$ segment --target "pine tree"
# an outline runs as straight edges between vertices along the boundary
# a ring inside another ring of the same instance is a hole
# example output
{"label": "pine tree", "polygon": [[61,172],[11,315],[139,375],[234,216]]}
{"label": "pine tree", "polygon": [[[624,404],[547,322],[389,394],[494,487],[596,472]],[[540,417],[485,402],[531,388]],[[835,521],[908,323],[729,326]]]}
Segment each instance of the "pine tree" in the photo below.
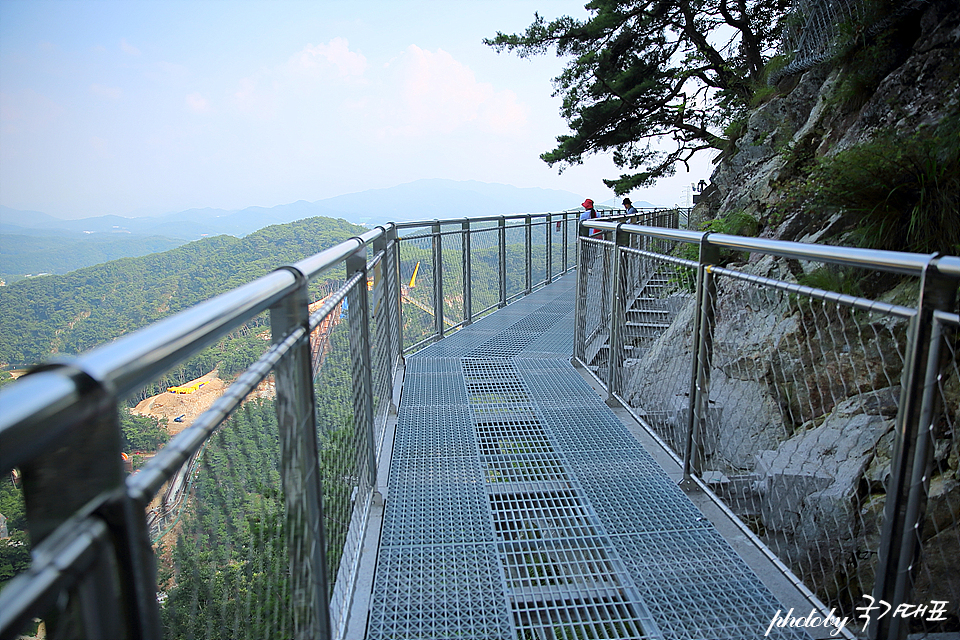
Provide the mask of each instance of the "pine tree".
{"label": "pine tree", "polygon": [[773,51],[789,1],[783,0],[593,0],[585,6],[593,16],[582,22],[566,15],[548,23],[538,14],[523,35],[500,33],[484,42],[500,52],[507,50],[527,58],[555,48],[558,56],[571,58],[561,75],[555,78],[555,95],[563,98],[561,112],[573,133],[557,137],[558,146],[540,157],[551,166],[579,165],[590,154],[612,151],[617,167],[630,171],[605,182],[620,195],[674,173],[677,163],[686,164],[695,153],[707,149],[725,149],[724,127],[743,115],[763,77],[765,63]]}

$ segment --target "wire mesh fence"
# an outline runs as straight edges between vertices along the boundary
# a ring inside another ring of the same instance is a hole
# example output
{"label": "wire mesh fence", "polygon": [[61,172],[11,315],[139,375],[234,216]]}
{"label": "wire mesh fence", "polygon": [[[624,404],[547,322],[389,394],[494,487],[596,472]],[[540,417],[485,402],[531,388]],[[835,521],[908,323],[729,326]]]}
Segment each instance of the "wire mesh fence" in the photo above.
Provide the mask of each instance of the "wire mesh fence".
{"label": "wire mesh fence", "polygon": [[[442,221],[418,224],[406,223],[399,245],[404,351],[410,353],[450,332],[461,328],[550,282],[574,267],[576,246],[576,218],[569,214],[532,214],[472,220]],[[436,309],[443,307],[442,317],[438,319]]]}
{"label": "wire mesh fence", "polygon": [[873,588],[884,499],[884,487],[900,393],[908,315],[891,315],[873,301],[853,298],[834,301],[825,290],[792,291],[782,282],[747,280],[743,274],[726,271],[717,276],[716,294],[709,302],[713,308],[713,352],[709,364],[709,406],[696,454],[698,471],[737,514],[827,605],[851,612]]}
{"label": "wire mesh fence", "polygon": [[295,588],[288,573],[283,496],[280,480],[280,451],[275,410],[271,402],[251,400],[221,427],[208,442],[195,465],[189,460],[170,488],[184,502],[168,534],[157,541],[155,549],[158,565],[158,597],[165,638],[257,638],[274,633],[292,635],[297,625],[296,610],[287,606]]}
{"label": "wire mesh fence", "polygon": [[[864,253],[861,264],[841,268],[805,260],[753,260],[748,271],[715,266],[711,260],[747,258],[711,247],[695,261],[694,244],[681,245],[635,228],[625,230],[643,238],[614,237],[607,226],[608,240],[581,238],[577,326],[573,352],[684,466],[685,475],[710,491],[741,524],[742,530],[776,558],[809,590],[813,605],[858,619],[863,638],[960,630],[956,604],[960,583],[952,570],[960,561],[960,488],[955,427],[960,399],[957,352],[956,277],[929,276],[921,281],[932,292],[920,297],[917,279],[887,280],[882,300],[853,295],[850,283],[882,281],[870,265],[897,258]],[[918,300],[946,306],[931,314]],[[591,280],[591,270],[603,263],[605,275]],[[702,234],[690,234],[684,242],[704,242]],[[938,348],[925,349],[928,331]],[[616,293],[611,291],[613,278],[620,278]]]}
{"label": "wire mesh fence", "polygon": [[401,238],[399,244],[399,266],[401,297],[403,303],[402,330],[404,346],[417,345],[434,334],[435,330],[434,286],[435,268],[433,263],[432,236],[419,229]]}
{"label": "wire mesh fence", "polygon": [[504,230],[504,260],[505,270],[504,275],[506,283],[506,299],[509,301],[521,296],[527,289],[527,276],[529,272],[529,267],[526,238],[528,231],[523,219],[507,220]]}
{"label": "wire mesh fence", "polygon": [[613,281],[611,268],[614,246],[594,238],[583,238],[579,244],[579,259],[577,291],[577,303],[575,319],[574,356],[593,370],[603,379],[606,375],[609,358],[609,306]]}
{"label": "wire mesh fence", "polygon": [[626,268],[630,304],[625,306],[625,324],[620,347],[623,351],[622,391],[657,434],[680,457],[684,451],[690,382],[689,351],[670,352],[670,346],[682,343],[683,337],[696,335],[697,307],[695,294],[697,263],[649,251],[624,249],[622,257]]}
{"label": "wire mesh fence", "polygon": [[444,329],[461,324],[465,321],[465,273],[466,263],[464,259],[463,232],[460,224],[449,224],[440,226],[441,232],[437,239],[443,267],[442,272],[443,285],[441,291],[443,302],[443,320]]}
{"label": "wire mesh fence", "polygon": [[500,288],[499,233],[496,223],[486,222],[471,226],[469,243],[470,249],[471,275],[469,282],[474,319],[478,319],[499,308],[501,300]]}

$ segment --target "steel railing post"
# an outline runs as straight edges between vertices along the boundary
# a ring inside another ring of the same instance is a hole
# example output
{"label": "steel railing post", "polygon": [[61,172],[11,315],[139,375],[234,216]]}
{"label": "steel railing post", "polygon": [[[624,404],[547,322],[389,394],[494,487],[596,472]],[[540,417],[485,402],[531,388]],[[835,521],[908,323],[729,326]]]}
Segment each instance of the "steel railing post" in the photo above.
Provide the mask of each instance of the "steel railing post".
{"label": "steel railing post", "polygon": [[384,332],[386,339],[386,347],[390,353],[385,357],[390,365],[389,373],[392,381],[394,360],[392,347],[393,343],[394,319],[391,315],[388,302],[390,298],[389,292],[390,268],[389,236],[385,229],[385,233],[373,241],[372,247],[375,255],[379,254],[381,256],[374,271],[374,317],[377,321],[378,331]]}
{"label": "steel railing post", "polygon": [[270,310],[273,343],[279,342],[298,326],[306,329],[304,336],[275,366],[276,404],[281,450],[281,477],[285,499],[285,517],[292,586],[291,603],[295,622],[294,635],[297,639],[331,638],[328,583],[325,564],[325,542],[322,517],[323,510],[319,471],[318,443],[310,349],[307,280],[299,270],[287,267],[297,278],[300,287]]}
{"label": "steel railing post", "polygon": [[[910,327],[896,426],[890,474],[886,489],[886,498],[873,597],[896,606],[908,602],[919,565],[920,545],[933,457],[933,440],[931,433],[938,399],[937,380],[940,368],[940,350],[942,334],[933,313],[938,310],[951,310],[956,302],[959,280],[941,275],[936,268],[937,258],[933,255],[921,275],[919,309]],[[868,620],[868,637],[872,640],[906,638],[910,625],[899,616],[885,616],[876,621]]]}
{"label": "steel railing post", "polygon": [[498,245],[499,279],[499,293],[500,295],[498,307],[502,308],[506,306],[507,295],[506,276],[506,217],[500,216],[498,223]]}
{"label": "steel railing post", "polygon": [[529,295],[532,291],[532,216],[528,214],[524,219],[524,227],[525,233],[524,237],[525,253],[525,295]]}
{"label": "steel railing post", "polygon": [[370,487],[376,487],[377,471],[376,441],[373,409],[372,354],[371,350],[369,302],[367,284],[367,258],[365,249],[361,249],[355,254],[346,259],[346,270],[348,280],[358,274],[362,276],[355,286],[348,291],[349,309],[350,348],[353,374],[353,393],[354,423],[359,432],[363,434],[366,446],[367,481]]}
{"label": "steel railing post", "polygon": [[615,396],[621,392],[621,374],[624,360],[623,325],[625,320],[624,301],[626,293],[625,283],[628,277],[622,263],[626,255],[621,253],[621,248],[629,245],[629,234],[620,230],[624,223],[621,221],[613,235],[614,241],[613,252],[612,277],[609,306],[610,310],[610,316],[608,332],[609,348],[607,376],[607,404],[618,404]]}
{"label": "steel railing post", "polygon": [[403,346],[401,304],[400,292],[401,288],[399,265],[399,242],[396,226],[391,224],[385,233],[386,243],[384,257],[385,262],[383,272],[385,288],[385,297],[384,304],[391,323],[390,348],[391,377],[393,377],[396,368],[403,359]]}
{"label": "steel railing post", "polygon": [[553,280],[552,269],[552,229],[553,225],[551,213],[546,214],[545,239],[546,263],[546,271],[545,278],[546,284],[550,284]]}
{"label": "steel railing post", "polygon": [[[69,423],[58,443],[39,456],[21,465],[25,509],[32,546],[36,546],[54,534],[57,529],[100,496],[105,498],[95,511],[111,530],[122,587],[118,594],[107,588],[107,576],[100,570],[92,578],[94,582],[81,582],[77,599],[69,599],[66,611],[52,611],[46,617],[48,633],[55,637],[62,616],[78,615],[85,629],[118,632],[123,626],[131,637],[162,638],[156,591],[156,570],[142,509],[137,520],[130,515],[137,512],[124,490],[118,404],[112,389],[70,365],[53,364],[36,369],[31,374],[54,370],[70,379],[82,399],[79,407],[57,418]],[[116,618],[118,597],[121,601],[125,618]],[[113,603],[102,602],[106,598],[113,598]],[[98,594],[93,593],[98,587],[104,589]]]}
{"label": "steel railing post", "polygon": [[469,219],[465,219],[462,223],[462,239],[461,243],[462,251],[463,297],[463,320],[465,325],[472,324],[472,275],[471,236],[471,227]]}
{"label": "steel railing post", "polygon": [[[133,636],[146,639],[163,637],[159,608],[156,596],[157,585],[156,562],[145,515],[148,506],[144,501],[135,499],[125,491],[120,502],[110,502],[101,509],[101,513],[110,525],[115,537],[119,539],[118,559],[122,578],[130,592],[127,597],[134,601],[133,606],[138,619]],[[102,600],[103,591],[95,596]]]}
{"label": "steel railing post", "polygon": [[689,482],[691,475],[700,475],[702,471],[703,455],[703,444],[702,439],[706,431],[708,419],[709,387],[713,350],[714,301],[716,297],[716,283],[710,269],[719,259],[719,249],[709,244],[709,232],[701,238],[697,276],[696,293],[698,304],[698,312],[695,316],[694,334],[696,342],[691,369],[691,382],[686,416],[685,435],[683,456],[683,483]]}
{"label": "steel railing post", "polygon": [[568,269],[568,237],[569,233],[568,224],[568,213],[564,211],[562,221],[562,249],[563,269],[563,273],[566,273]]}
{"label": "steel railing post", "polygon": [[434,266],[433,270],[434,274],[433,283],[434,324],[435,334],[442,339],[444,332],[444,325],[443,321],[444,315],[443,278],[443,263],[441,225],[439,221],[435,221],[432,226],[432,251]]}
{"label": "steel railing post", "polygon": [[587,266],[587,252],[582,239],[588,237],[588,233],[578,223],[577,228],[578,237],[575,254],[577,261],[576,269],[577,275],[577,284],[575,304],[573,360],[581,363],[584,367],[588,366],[586,359],[586,328],[587,294],[589,270]]}
{"label": "steel railing post", "polygon": [[401,276],[401,251],[400,249],[402,240],[395,230],[393,254],[394,258],[394,267],[396,288],[395,295],[395,307],[397,316],[398,340],[399,356],[402,361],[405,348],[404,341],[403,298],[405,286],[404,280]]}

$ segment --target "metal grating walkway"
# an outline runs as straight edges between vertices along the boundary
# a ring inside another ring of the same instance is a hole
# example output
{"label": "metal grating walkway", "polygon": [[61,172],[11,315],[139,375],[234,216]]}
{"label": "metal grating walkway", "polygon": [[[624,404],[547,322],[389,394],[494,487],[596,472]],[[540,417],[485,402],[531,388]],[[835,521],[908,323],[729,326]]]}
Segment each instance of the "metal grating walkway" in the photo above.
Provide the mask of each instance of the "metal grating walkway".
{"label": "metal grating walkway", "polygon": [[[389,486],[367,632],[367,638],[409,639],[475,638],[479,639],[602,638],[733,639],[762,637],[780,604],[572,367],[574,277],[568,276],[408,358],[389,477]],[[808,638],[797,630],[773,629],[768,637]]]}

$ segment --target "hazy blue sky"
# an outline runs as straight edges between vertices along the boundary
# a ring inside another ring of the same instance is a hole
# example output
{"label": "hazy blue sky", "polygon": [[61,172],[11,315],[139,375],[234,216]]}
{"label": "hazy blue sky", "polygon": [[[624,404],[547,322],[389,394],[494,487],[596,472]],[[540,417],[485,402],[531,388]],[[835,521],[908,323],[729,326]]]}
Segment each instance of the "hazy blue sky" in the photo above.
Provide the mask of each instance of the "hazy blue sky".
{"label": "hazy blue sky", "polygon": [[[619,174],[608,157],[597,157],[560,175],[538,158],[566,131],[550,81],[563,67],[555,56],[527,60],[495,52],[481,42],[499,31],[522,32],[537,10],[548,19],[564,14],[585,18],[584,0],[449,0],[443,1],[371,0],[145,2],[4,0],[0,2],[0,204],[70,218],[108,214],[147,215],[198,207],[234,209],[319,199],[426,178],[446,178],[568,190],[600,202],[614,196],[600,181]],[[683,203],[682,186],[710,177],[708,156],[693,170],[631,196],[662,205]]]}

